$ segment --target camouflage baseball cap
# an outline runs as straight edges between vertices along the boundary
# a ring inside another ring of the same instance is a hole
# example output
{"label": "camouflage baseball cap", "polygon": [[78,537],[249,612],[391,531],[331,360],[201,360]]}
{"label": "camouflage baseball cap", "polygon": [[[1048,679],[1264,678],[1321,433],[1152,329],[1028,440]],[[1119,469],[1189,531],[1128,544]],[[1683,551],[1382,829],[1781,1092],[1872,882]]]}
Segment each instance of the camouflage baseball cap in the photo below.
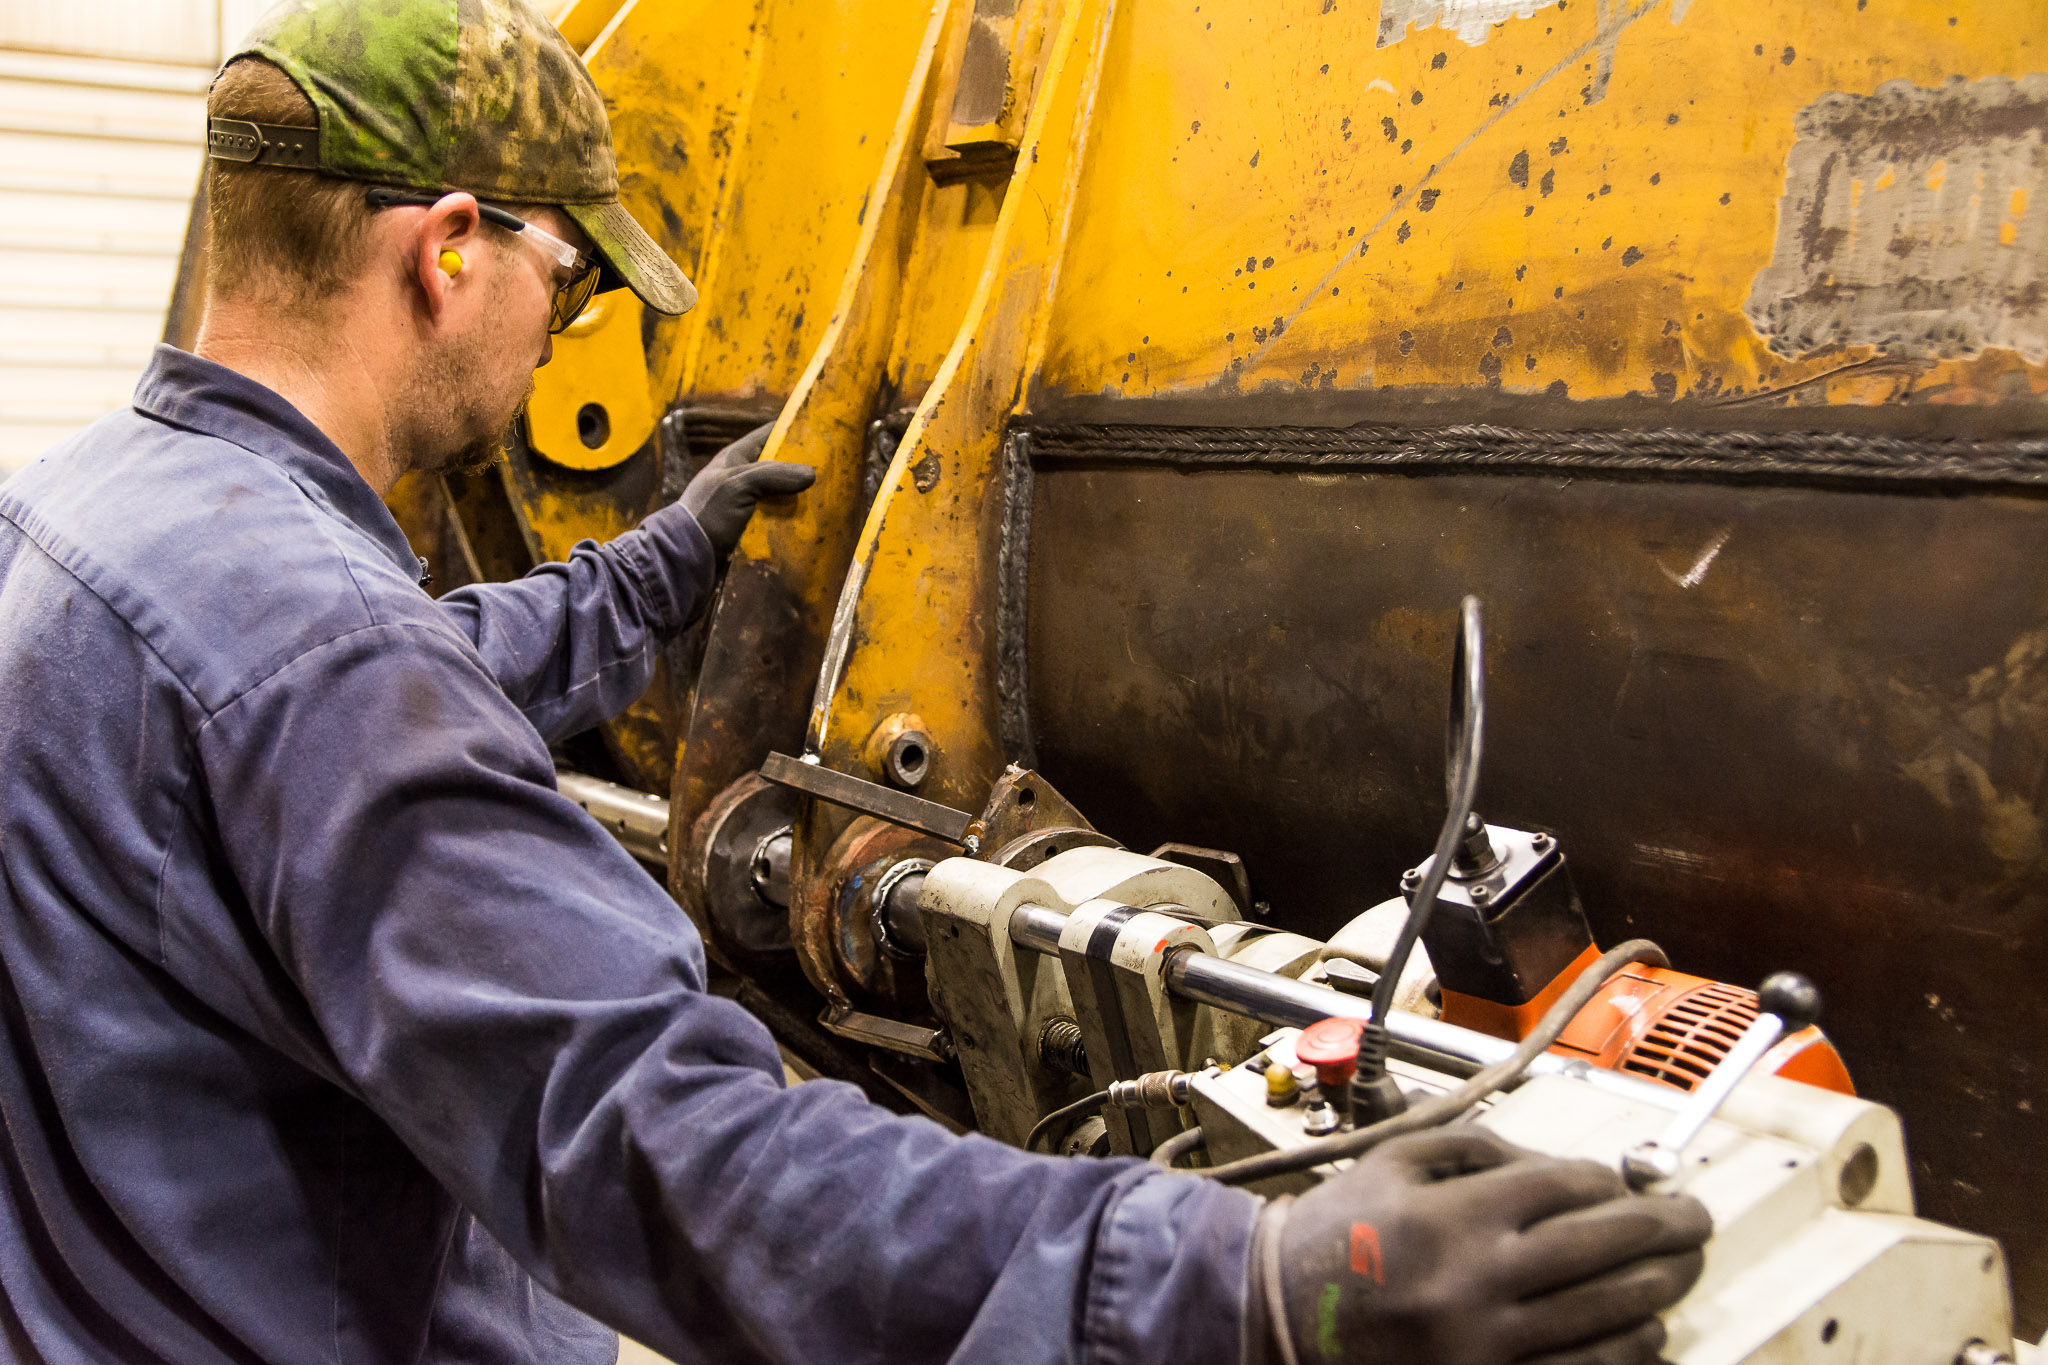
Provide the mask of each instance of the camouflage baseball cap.
{"label": "camouflage baseball cap", "polygon": [[287,129],[217,119],[208,130],[214,157],[322,170],[331,175],[420,191],[468,191],[485,200],[560,207],[589,235],[608,270],[658,313],[678,314],[695,305],[695,287],[620,203],[608,118],[601,96],[578,56],[549,21],[525,0],[286,0],[265,13],[229,60],[260,58],[287,72],[313,104],[320,120],[316,146]]}

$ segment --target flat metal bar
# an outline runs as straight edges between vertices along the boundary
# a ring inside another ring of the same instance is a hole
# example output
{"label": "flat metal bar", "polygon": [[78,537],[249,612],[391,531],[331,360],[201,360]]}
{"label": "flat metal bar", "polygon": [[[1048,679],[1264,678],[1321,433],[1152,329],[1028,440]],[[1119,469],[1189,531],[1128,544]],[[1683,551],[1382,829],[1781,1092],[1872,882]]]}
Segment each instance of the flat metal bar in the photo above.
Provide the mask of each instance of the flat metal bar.
{"label": "flat metal bar", "polygon": [[665,870],[668,859],[667,837],[670,811],[668,800],[565,769],[557,769],[558,791],[587,811],[634,856]]}
{"label": "flat metal bar", "polygon": [[825,1029],[841,1037],[933,1062],[943,1063],[951,1061],[954,1055],[952,1043],[945,1032],[853,1010],[845,1005],[830,1004],[820,1015],[819,1022]]}
{"label": "flat metal bar", "polygon": [[963,844],[973,815],[886,786],[823,767],[814,760],[801,760],[778,752],[770,754],[759,771],[764,779],[816,798],[923,832],[955,844]]}

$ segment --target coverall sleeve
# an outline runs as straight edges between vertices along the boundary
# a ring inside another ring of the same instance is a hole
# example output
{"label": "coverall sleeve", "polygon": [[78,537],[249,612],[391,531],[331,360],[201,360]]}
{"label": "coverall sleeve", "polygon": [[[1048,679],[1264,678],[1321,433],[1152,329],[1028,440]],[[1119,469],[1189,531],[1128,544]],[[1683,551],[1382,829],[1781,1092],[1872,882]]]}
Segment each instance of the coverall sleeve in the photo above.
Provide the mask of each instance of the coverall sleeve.
{"label": "coverall sleeve", "polygon": [[307,653],[215,714],[200,731],[200,751],[226,857],[260,931],[307,1002],[315,1044],[428,1168],[547,1289],[683,1364],[735,1361],[1007,1365],[1237,1365],[1255,1201],[1247,1194],[1129,1160],[1054,1160],[880,1110],[850,1086],[822,1081],[786,1088],[772,1037],[735,1003],[706,993],[703,948],[687,918],[594,822],[556,792],[546,749],[457,640],[431,626],[367,626]]}
{"label": "coverall sleeve", "polygon": [[438,603],[474,645],[500,688],[550,744],[606,721],[637,699],[651,680],[660,649],[695,615],[710,588],[715,568],[715,553],[694,518],[678,502],[653,513],[638,527],[605,544],[580,541],[566,562],[547,563],[513,582],[470,585],[442,595]]}

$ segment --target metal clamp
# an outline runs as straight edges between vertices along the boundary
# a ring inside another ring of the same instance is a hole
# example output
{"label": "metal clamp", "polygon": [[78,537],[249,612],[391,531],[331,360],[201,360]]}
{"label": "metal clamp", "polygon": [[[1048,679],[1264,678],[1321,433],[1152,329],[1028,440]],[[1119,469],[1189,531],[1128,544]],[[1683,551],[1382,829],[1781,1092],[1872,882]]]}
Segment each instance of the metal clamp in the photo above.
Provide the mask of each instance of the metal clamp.
{"label": "metal clamp", "polygon": [[1820,996],[1810,980],[1795,973],[1777,973],[1765,981],[1759,991],[1762,1012],[1704,1082],[1688,1098],[1659,1138],[1637,1145],[1622,1156],[1622,1175],[1631,1189],[1641,1191],[1678,1176],[1683,1153],[1758,1061],[1784,1036],[1813,1025],[1820,1012]]}

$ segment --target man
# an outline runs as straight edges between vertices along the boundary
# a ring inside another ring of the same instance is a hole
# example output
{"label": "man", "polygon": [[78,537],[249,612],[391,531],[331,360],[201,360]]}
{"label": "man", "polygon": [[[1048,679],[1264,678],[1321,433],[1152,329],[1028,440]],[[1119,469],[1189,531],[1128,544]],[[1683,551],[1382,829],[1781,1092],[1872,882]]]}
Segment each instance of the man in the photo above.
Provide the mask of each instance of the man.
{"label": "man", "polygon": [[[1707,1222],[1692,1201],[1625,1197],[1611,1172],[1531,1157],[1471,1129],[1397,1143],[1288,1206],[1131,1161],[1056,1161],[883,1112],[829,1082],[786,1089],[766,1030],[705,989],[702,946],[673,904],[554,784],[547,743],[616,713],[646,685],[659,644],[691,618],[757,499],[807,485],[802,466],[753,464],[758,438],[729,453],[640,529],[519,580],[430,598],[381,495],[403,471],[457,468],[487,456],[563,324],[607,271],[661,312],[688,308],[695,291],[620,208],[603,104],[574,55],[523,0],[292,0],[270,14],[213,88],[211,283],[195,355],[160,347],[134,400],[0,489],[0,1025],[0,1356],[27,1362],[600,1362],[622,1329],[681,1361],[1628,1363],[1653,1359],[1663,1336],[1652,1315],[1692,1283]],[[1349,1258],[1366,1227],[1382,1253],[1367,1267]]]}

